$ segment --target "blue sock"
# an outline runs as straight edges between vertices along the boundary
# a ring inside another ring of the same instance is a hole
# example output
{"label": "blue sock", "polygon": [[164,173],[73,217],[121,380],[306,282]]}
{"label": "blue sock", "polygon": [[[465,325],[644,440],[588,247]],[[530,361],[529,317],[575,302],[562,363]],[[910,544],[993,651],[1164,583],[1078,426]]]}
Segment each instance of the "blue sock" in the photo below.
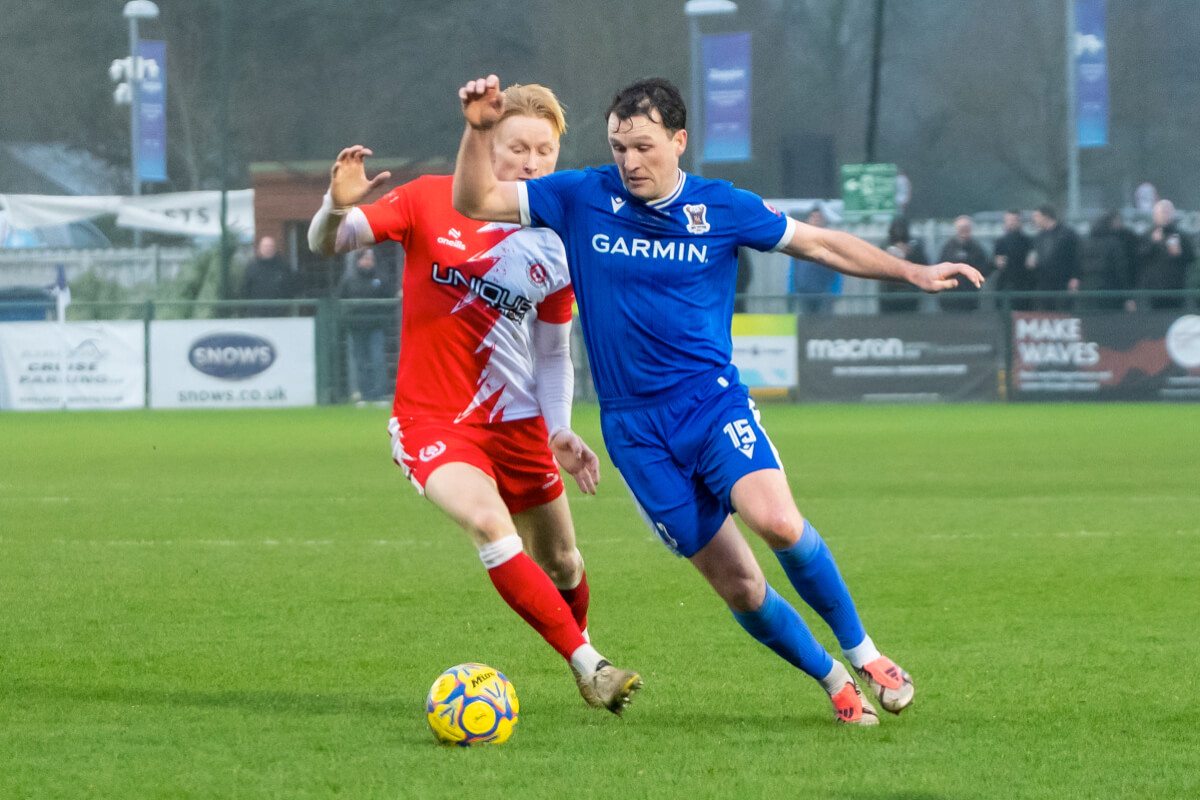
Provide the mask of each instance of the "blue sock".
{"label": "blue sock", "polygon": [[818,680],[828,675],[833,666],[832,656],[815,640],[799,613],[768,584],[764,601],[757,611],[741,612],[733,611],[733,616],[748,633],[793,665]]}
{"label": "blue sock", "polygon": [[774,551],[790,581],[805,602],[812,607],[831,628],[843,649],[848,650],[862,643],[866,634],[846,584],[838,569],[831,552],[819,534],[806,519],[800,540],[792,547]]}

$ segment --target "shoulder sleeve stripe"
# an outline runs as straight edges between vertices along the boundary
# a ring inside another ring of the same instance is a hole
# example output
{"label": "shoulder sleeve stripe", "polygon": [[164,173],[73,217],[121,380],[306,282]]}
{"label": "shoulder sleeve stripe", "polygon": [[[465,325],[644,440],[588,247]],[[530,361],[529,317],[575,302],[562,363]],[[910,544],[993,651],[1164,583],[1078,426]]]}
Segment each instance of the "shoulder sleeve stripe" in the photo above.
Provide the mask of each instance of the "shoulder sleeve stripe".
{"label": "shoulder sleeve stripe", "polygon": [[796,222],[789,216],[785,215],[786,225],[783,234],[780,239],[772,249],[771,252],[778,252],[784,248],[791,240],[795,232]]}

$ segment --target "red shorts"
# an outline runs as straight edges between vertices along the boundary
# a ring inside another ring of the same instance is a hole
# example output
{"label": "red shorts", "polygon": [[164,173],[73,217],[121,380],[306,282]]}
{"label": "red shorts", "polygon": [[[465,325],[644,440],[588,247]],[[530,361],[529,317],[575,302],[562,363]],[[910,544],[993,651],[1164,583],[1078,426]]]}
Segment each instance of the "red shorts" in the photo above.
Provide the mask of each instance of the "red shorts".
{"label": "red shorts", "polygon": [[548,431],[541,416],[517,420],[479,424],[458,423],[448,420],[391,419],[389,423],[393,458],[422,495],[427,478],[439,467],[448,463],[466,463],[479,469],[493,479],[510,513],[516,514],[556,499],[564,490],[558,467],[548,446]]}

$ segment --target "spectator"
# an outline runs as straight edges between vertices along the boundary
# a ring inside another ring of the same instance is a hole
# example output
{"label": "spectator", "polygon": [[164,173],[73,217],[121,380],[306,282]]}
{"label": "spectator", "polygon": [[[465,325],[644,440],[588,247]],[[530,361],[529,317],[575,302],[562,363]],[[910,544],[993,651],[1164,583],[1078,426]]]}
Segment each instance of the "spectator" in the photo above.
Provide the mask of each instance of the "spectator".
{"label": "spectator", "polygon": [[[343,317],[346,333],[346,356],[351,400],[377,401],[386,397],[387,385],[387,365],[384,352],[385,335],[391,315],[391,308],[381,308],[376,304],[354,303],[349,305]],[[395,297],[390,282],[376,266],[374,249],[368,248],[358,252],[355,264],[346,270],[339,282],[336,291],[338,298],[350,300],[389,299]]]}
{"label": "spectator", "polygon": [[[911,238],[907,219],[902,216],[897,216],[892,220],[888,230],[888,236],[885,248],[888,253],[915,264],[928,265],[928,259],[923,245],[920,241]],[[907,284],[885,282],[880,285],[880,312],[912,312],[918,310],[920,301],[919,290]]]}
{"label": "spectator", "polygon": [[[832,305],[832,295],[840,293],[842,285],[842,275],[837,272],[815,263],[794,258],[791,262],[790,291],[799,296],[800,309],[806,314],[827,313]],[[820,207],[814,206],[809,212],[806,219],[807,224],[822,228],[827,227],[828,221]]]}
{"label": "spectator", "polygon": [[[297,295],[297,280],[294,272],[280,255],[274,237],[264,235],[259,241],[256,251],[256,257],[246,266],[242,286],[242,298],[248,300],[269,300],[292,299]],[[245,309],[246,315],[252,317],[266,317],[287,316],[288,310],[285,306],[250,306]]]}
{"label": "spectator", "polygon": [[[939,260],[968,264],[987,276],[990,271],[990,262],[982,246],[973,236],[973,226],[971,218],[964,214],[955,219],[955,236],[944,244]],[[979,308],[978,289],[968,282],[960,281],[959,286],[954,289],[943,292],[938,297],[940,308],[949,311],[973,311]]]}
{"label": "spectator", "polygon": [[[1023,292],[1036,290],[1036,276],[1032,268],[1028,263],[1028,257],[1032,247],[1032,239],[1024,233],[1021,210],[1011,209],[1004,213],[1004,234],[995,242],[993,254],[993,265],[995,269],[995,276],[992,282],[994,290],[1006,292]],[[1015,298],[1010,306],[1015,310],[1028,310],[1032,307],[1028,298]]]}
{"label": "spectator", "polygon": [[[1147,290],[1184,290],[1188,272],[1195,258],[1195,250],[1188,236],[1180,230],[1175,220],[1175,207],[1170,200],[1163,199],[1154,204],[1152,216],[1153,226],[1142,240],[1137,259],[1137,288]],[[1148,304],[1151,309],[1175,309],[1183,307],[1181,298],[1150,297]]]}
{"label": "spectator", "polygon": [[[1078,289],[1079,236],[1068,226],[1060,223],[1056,209],[1050,205],[1044,205],[1034,211],[1034,223],[1038,230],[1033,242],[1033,248],[1027,258],[1027,264],[1035,273],[1035,286],[1038,291],[1053,292],[1074,291]],[[1039,301],[1039,306],[1050,311],[1069,308],[1069,302],[1061,298],[1044,298]]]}
{"label": "spectator", "polygon": [[[1124,227],[1119,212],[1110,212],[1097,219],[1093,224],[1088,236],[1082,241],[1079,277],[1079,290],[1084,291],[1111,291],[1131,288],[1132,266],[1126,246],[1120,231]],[[1121,298],[1093,297],[1081,299],[1081,308],[1093,310],[1112,310],[1122,308]]]}

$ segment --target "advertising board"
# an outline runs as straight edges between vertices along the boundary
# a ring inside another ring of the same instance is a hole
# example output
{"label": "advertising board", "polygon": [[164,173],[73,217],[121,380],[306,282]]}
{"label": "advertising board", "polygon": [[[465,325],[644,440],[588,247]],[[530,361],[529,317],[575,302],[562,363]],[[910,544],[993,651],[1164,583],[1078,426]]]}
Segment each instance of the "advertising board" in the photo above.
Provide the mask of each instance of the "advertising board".
{"label": "advertising board", "polygon": [[314,324],[312,318],[205,320],[165,320],[152,322],[150,329],[150,404],[152,408],[259,408],[315,405],[316,394]]}

